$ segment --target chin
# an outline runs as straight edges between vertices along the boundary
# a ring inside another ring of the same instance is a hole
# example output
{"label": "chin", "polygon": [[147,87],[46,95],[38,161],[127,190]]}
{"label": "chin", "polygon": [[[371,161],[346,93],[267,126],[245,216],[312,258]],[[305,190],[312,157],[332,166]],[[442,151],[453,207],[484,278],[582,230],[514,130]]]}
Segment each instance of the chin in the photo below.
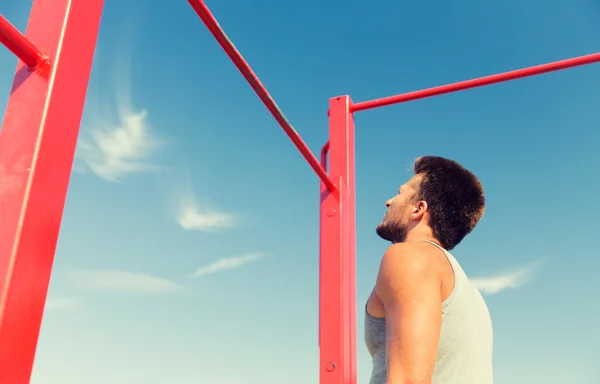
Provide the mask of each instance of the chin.
{"label": "chin", "polygon": [[376,234],[384,240],[391,242],[392,244],[401,243],[405,241],[406,237],[406,230],[398,225],[392,225],[388,222],[383,222],[376,227]]}

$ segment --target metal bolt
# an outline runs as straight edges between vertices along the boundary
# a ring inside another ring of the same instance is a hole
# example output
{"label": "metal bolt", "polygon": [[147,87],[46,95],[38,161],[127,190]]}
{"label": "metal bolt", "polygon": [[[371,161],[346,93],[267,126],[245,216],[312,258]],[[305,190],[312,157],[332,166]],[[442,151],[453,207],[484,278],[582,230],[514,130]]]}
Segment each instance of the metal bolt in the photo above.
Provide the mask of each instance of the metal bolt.
{"label": "metal bolt", "polygon": [[329,362],[327,363],[325,368],[327,372],[333,372],[335,369],[335,363],[331,362]]}
{"label": "metal bolt", "polygon": [[336,214],[336,210],[335,209],[330,211],[327,214],[328,217],[332,217]]}

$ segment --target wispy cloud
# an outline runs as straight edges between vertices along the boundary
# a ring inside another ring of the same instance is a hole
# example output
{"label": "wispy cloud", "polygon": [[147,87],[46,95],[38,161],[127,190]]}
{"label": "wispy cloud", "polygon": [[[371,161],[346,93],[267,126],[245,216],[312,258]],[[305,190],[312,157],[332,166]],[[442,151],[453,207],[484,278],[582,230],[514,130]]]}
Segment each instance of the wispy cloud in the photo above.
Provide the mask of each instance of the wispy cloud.
{"label": "wispy cloud", "polygon": [[250,263],[256,262],[265,258],[269,256],[269,254],[256,252],[257,253],[250,253],[240,256],[236,257],[224,258],[219,259],[210,264],[206,266],[201,267],[196,270],[193,276],[198,277],[218,272],[222,270],[239,268]]}
{"label": "wispy cloud", "polygon": [[61,309],[65,309],[74,307],[77,302],[74,298],[62,297],[51,296],[49,295],[46,300],[45,306],[45,310]]}
{"label": "wispy cloud", "polygon": [[[81,139],[78,144],[78,156],[89,170],[99,177],[107,181],[118,181],[128,174],[151,171],[159,168],[148,162],[147,158],[155,149],[160,144],[149,135],[146,121],[147,112],[143,110],[139,112],[126,112],[118,116],[119,122],[113,125],[104,121],[99,121],[94,124],[98,126],[90,131],[90,139]],[[81,170],[79,163],[75,170]]]}
{"label": "wispy cloud", "polygon": [[192,191],[191,182],[188,180],[183,189],[178,192],[176,197],[177,203],[177,222],[184,230],[194,230],[206,232],[216,232],[225,229],[234,227],[238,224],[239,220],[238,216],[232,213],[219,211],[207,205],[202,206],[198,203],[194,194]]}
{"label": "wispy cloud", "polygon": [[115,91],[116,97],[112,100],[114,104],[104,104],[105,98],[101,98],[102,102],[91,105],[87,123],[83,125],[84,131],[78,143],[74,171],[83,172],[90,171],[104,180],[115,182],[130,174],[151,171],[160,168],[149,161],[150,157],[162,143],[151,134],[151,129],[148,119],[148,112],[143,109],[136,110],[132,107],[131,88],[129,77],[129,65],[122,61],[117,66]]}
{"label": "wispy cloud", "polygon": [[471,280],[482,293],[489,295],[496,294],[507,289],[516,289],[532,281],[537,274],[541,266],[541,261],[537,261],[507,273],[486,277],[473,278]]}
{"label": "wispy cloud", "polygon": [[230,213],[220,212],[209,209],[201,209],[192,201],[186,201],[181,203],[178,220],[179,224],[183,229],[190,230],[196,230],[208,232],[215,232],[213,231],[234,227],[237,223],[237,217]]}
{"label": "wispy cloud", "polygon": [[162,277],[133,272],[113,269],[108,269],[104,270],[77,271],[72,276],[76,283],[90,290],[97,291],[125,293],[144,294],[171,294],[181,292],[185,289],[183,286],[172,280]]}

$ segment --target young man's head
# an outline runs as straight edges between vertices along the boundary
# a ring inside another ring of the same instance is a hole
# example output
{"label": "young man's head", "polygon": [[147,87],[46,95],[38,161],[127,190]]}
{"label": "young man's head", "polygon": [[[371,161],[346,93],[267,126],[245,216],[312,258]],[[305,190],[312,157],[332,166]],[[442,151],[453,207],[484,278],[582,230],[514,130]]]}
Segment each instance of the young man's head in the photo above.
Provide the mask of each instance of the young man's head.
{"label": "young man's head", "polygon": [[484,191],[480,182],[475,175],[456,162],[442,157],[425,156],[417,159],[414,165],[414,176],[399,189],[398,194],[386,202],[387,210],[381,223],[377,228],[377,233],[380,237],[393,243],[404,242],[409,236],[414,240],[419,240],[419,236],[433,236],[445,249],[450,250],[460,243],[465,236],[472,231],[484,213],[485,205]]}

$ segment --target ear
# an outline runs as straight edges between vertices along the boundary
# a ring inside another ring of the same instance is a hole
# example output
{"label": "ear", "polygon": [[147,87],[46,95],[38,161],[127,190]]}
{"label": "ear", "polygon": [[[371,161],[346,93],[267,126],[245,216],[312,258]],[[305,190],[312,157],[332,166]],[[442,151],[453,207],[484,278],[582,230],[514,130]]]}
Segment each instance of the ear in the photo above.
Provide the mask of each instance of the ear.
{"label": "ear", "polygon": [[413,207],[413,211],[410,216],[411,221],[412,220],[421,220],[425,214],[428,208],[428,204],[425,200],[421,200],[414,204]]}

